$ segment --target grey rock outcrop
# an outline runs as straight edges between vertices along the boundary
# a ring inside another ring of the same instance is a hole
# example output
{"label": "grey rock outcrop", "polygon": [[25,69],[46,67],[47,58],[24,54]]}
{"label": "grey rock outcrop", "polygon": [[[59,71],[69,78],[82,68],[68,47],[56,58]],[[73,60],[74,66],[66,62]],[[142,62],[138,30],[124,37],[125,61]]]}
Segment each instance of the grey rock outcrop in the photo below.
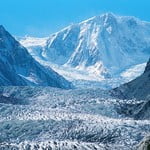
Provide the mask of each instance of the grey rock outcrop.
{"label": "grey rock outcrop", "polygon": [[128,83],[124,84],[119,87],[112,90],[113,95],[114,95],[120,98],[126,99],[130,99],[134,98],[139,99],[148,99],[148,98],[150,95],[150,58],[145,69],[144,73],[140,76],[134,80]]}

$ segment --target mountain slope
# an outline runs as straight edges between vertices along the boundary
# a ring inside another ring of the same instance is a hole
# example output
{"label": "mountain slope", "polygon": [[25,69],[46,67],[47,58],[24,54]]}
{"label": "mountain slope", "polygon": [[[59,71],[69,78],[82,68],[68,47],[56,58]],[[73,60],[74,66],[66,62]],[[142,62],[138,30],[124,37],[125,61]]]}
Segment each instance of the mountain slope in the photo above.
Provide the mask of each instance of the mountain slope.
{"label": "mountain slope", "polygon": [[48,70],[45,68],[32,58],[32,57],[28,52],[26,48],[25,48],[18,42],[5,30],[3,26],[0,26],[0,75],[0,84],[1,86],[12,85],[17,86],[15,85],[22,86],[28,85],[43,86],[49,86],[63,88],[69,88],[71,87],[70,83],[51,69]]}
{"label": "mountain slope", "polygon": [[[50,36],[50,37],[43,47],[42,43],[40,49],[38,45],[38,49],[35,53],[35,49],[37,49],[37,46],[30,47],[30,51],[33,56],[38,56],[39,60],[51,62],[55,64],[68,66],[87,72],[92,73],[105,78],[116,76],[120,76],[121,72],[134,66],[140,64],[145,63],[148,58],[150,54],[150,23],[142,21],[134,17],[125,17],[117,16],[111,13],[107,13],[100,16],[94,17],[90,19],[77,24],[72,25]],[[27,42],[23,45],[28,47]]]}
{"label": "mountain slope", "polygon": [[115,89],[114,88],[115,95],[116,93],[119,97],[124,98],[130,99],[132,98],[143,99],[147,99],[150,95],[150,58],[145,69],[144,73],[140,76],[134,80],[119,87]]}
{"label": "mountain slope", "polygon": [[137,148],[137,150],[149,150],[150,148],[150,136],[146,136],[140,143]]}

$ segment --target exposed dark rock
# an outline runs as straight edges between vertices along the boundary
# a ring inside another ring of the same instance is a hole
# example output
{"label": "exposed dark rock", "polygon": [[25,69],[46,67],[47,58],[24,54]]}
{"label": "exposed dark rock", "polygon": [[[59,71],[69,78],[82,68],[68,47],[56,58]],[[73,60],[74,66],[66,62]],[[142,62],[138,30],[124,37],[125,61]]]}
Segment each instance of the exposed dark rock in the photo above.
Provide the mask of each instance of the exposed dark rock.
{"label": "exposed dark rock", "polygon": [[135,98],[140,100],[142,99],[144,99],[142,100],[147,99],[150,94],[150,60],[149,60],[145,69],[144,73],[140,76],[134,80],[128,83],[124,84],[119,87],[112,90],[112,95],[118,97],[118,98],[127,99],[131,99]]}

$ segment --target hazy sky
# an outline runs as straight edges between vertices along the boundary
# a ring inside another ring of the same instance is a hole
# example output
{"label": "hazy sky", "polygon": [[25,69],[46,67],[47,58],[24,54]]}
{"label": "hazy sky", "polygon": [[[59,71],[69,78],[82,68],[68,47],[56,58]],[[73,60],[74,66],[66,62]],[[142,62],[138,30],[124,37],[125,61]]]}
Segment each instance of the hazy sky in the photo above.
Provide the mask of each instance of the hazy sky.
{"label": "hazy sky", "polygon": [[150,21],[150,0],[0,0],[0,24],[4,25],[5,28],[12,34],[18,36],[25,36],[25,35],[42,37],[47,36],[54,32],[58,31],[64,27],[69,25],[73,23],[76,23],[89,18],[95,16],[99,15],[105,12],[112,12],[121,15],[130,15],[138,17],[143,20]]}

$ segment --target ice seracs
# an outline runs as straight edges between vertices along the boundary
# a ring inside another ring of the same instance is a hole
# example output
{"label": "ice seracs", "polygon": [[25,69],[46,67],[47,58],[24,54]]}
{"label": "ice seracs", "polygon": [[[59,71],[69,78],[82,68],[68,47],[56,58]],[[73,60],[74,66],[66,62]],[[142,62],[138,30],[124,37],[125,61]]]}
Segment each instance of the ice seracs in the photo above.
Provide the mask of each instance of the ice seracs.
{"label": "ice seracs", "polygon": [[[109,150],[133,150],[136,145],[150,132],[150,120],[137,120],[118,114],[117,110],[121,107],[119,106],[127,102],[130,105],[134,104],[138,105],[139,101],[134,101],[128,100],[128,101],[116,99],[110,96],[108,91],[89,89],[83,89],[65,90],[48,87],[31,87],[28,86],[24,87],[0,87],[0,93],[6,97],[4,100],[0,101],[0,138],[0,149],[11,149],[28,150],[32,148],[38,150],[42,149],[63,150],[106,150],[106,148]],[[24,99],[27,104],[17,103],[15,102],[19,102]],[[11,100],[11,97],[13,97],[12,103],[5,103]]]}

